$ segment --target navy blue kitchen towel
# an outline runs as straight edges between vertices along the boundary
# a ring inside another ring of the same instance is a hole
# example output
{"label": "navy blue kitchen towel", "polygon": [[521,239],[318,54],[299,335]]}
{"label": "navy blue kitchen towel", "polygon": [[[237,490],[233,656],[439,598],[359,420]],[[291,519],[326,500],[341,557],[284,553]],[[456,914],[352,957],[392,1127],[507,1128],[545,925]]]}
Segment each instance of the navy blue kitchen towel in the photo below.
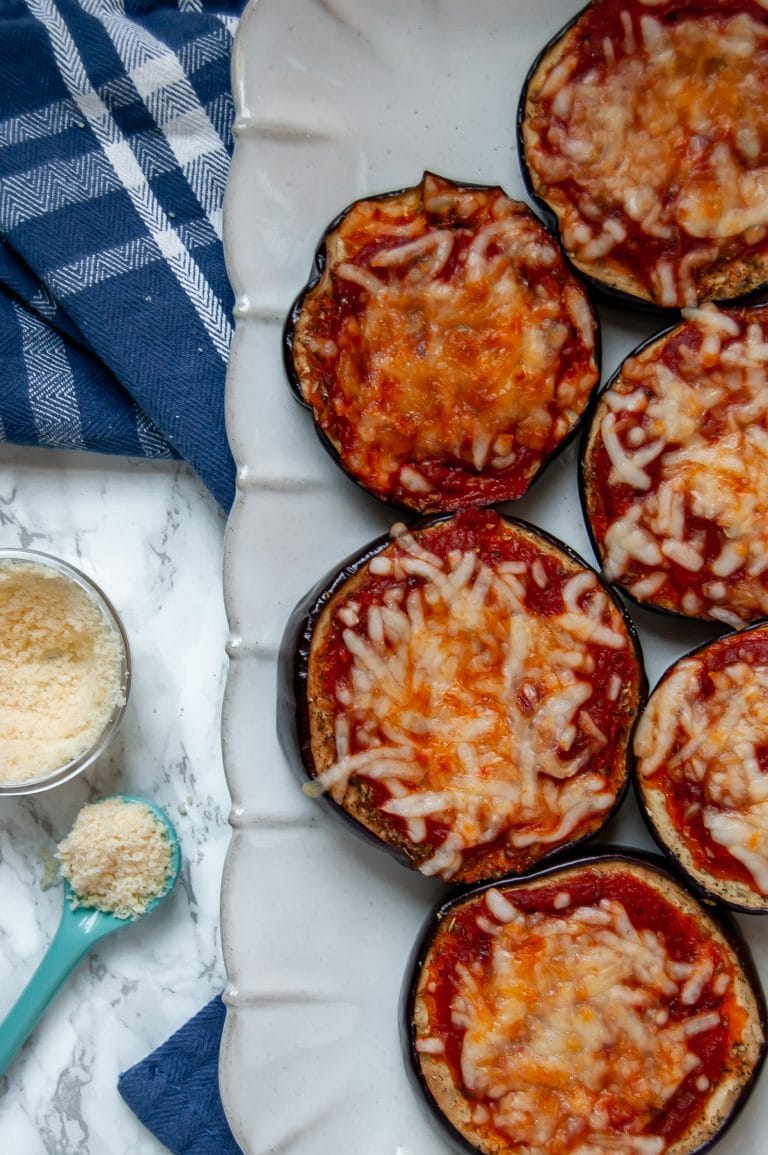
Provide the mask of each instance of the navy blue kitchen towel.
{"label": "navy blue kitchen towel", "polygon": [[222,254],[222,207],[230,155],[233,108],[229,72],[233,37],[244,0],[0,0],[0,413],[0,441],[151,457],[182,457],[192,466],[225,510],[234,495],[234,469],[224,427],[224,377],[232,330],[232,299]]}
{"label": "navy blue kitchen towel", "polygon": [[218,1084],[218,1064],[221,1032],[225,1015],[225,1005],[219,997],[213,1000],[152,1054],[120,1076],[118,1087],[123,1098],[141,1120],[174,1155],[240,1155],[240,1150],[231,1133],[223,1111]]}

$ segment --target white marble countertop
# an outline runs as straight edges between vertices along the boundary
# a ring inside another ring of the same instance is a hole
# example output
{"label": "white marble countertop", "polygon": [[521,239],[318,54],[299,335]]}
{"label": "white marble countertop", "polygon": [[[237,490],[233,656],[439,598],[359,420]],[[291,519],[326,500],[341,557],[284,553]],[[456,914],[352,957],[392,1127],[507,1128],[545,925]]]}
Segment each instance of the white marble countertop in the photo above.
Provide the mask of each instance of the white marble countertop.
{"label": "white marble countertop", "polygon": [[69,978],[0,1082],[0,1150],[19,1155],[157,1155],[166,1151],[138,1121],[117,1092],[118,1075],[148,1054],[225,986],[219,931],[219,895],[223,861],[229,841],[229,798],[221,761],[220,713],[226,670],[226,623],[222,594],[222,559],[225,519],[199,481],[180,463],[135,461],[88,454],[0,446],[0,547],[21,546],[49,552],[70,561],[97,580],[121,613],[133,653],[133,681],[129,704],[118,737],[109,751],[78,780],[27,798],[0,799],[0,1018],[6,1014],[37,964],[58,925],[62,901],[61,887],[43,890],[41,855],[66,834],[82,804],[118,790],[147,796],[164,806],[179,832],[183,857],[181,881],[159,912],[100,943]]}

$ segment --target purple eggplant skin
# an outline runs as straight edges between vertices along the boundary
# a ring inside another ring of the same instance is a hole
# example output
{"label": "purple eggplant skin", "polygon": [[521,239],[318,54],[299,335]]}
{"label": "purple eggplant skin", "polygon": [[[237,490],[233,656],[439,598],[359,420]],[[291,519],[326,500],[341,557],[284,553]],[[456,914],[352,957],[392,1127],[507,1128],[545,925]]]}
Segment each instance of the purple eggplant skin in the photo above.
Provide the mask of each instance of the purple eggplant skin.
{"label": "purple eggplant skin", "polygon": [[[518,159],[523,182],[527,195],[536,207],[550,233],[556,238],[571,271],[592,291],[594,301],[623,307],[662,318],[680,317],[681,309],[676,306],[664,306],[613,287],[608,283],[586,273],[574,265],[562,241],[557,215],[544,198],[537,192],[527,160],[524,137],[524,126],[528,92],[532,79],[545,57],[592,6],[589,2],[549,39],[534,60],[525,77],[517,107],[516,120],[516,136]],[[768,284],[764,283],[747,292],[737,296],[719,299],[717,303],[737,306],[764,301],[768,292]]]}
{"label": "purple eggplant skin", "polygon": [[[348,580],[387,546],[391,539],[389,534],[384,534],[369,543],[360,551],[347,557],[340,566],[327,574],[299,601],[288,619],[282,638],[277,662],[277,703],[276,726],[278,739],[289,766],[302,787],[314,778],[314,760],[311,747],[310,718],[308,699],[308,670],[314,629],[326,605]],[[314,800],[325,810],[344,823],[349,830],[368,844],[388,852],[407,868],[411,865],[406,855],[380,838],[350,815],[325,792]]]}
{"label": "purple eggplant skin", "polygon": [[[657,825],[647,804],[640,781],[637,761],[633,756],[632,765],[632,789],[639,809],[651,837],[662,852],[673,864],[690,889],[699,896],[704,903],[720,906],[739,914],[768,915],[768,896],[755,896],[754,903],[732,901],[720,893],[715,882],[711,886],[687,868],[680,858],[677,848],[666,839]],[[768,617],[737,630],[727,629],[716,637],[697,646],[671,663],[659,678],[654,691],[675,671],[679,663],[708,649],[722,638],[745,634],[760,629],[768,632]]]}
{"label": "purple eggplant skin", "polygon": [[[348,214],[361,200],[372,201],[392,199],[409,190],[404,188],[359,198],[347,205],[324,229],[315,251],[311,271],[307,281],[296,296],[288,312],[282,331],[282,356],[285,373],[292,394],[297,402],[311,414],[316,435],[327,454],[348,479],[382,506],[414,516],[424,516],[419,509],[390,498],[385,499],[367,487],[364,482],[347,471],[334,444],[315,419],[311,404],[304,398],[293,358],[293,346],[296,326],[306,297],[323,275],[327,259],[327,237],[337,229]],[[595,288],[568,260],[561,243],[557,229],[549,223],[553,214],[549,210],[544,219],[533,213],[537,221],[550,235],[567,262],[570,272],[585,292],[588,304],[596,322],[594,338],[594,357],[598,376],[593,395],[597,392],[602,371],[602,341],[601,320],[597,309]],[[529,482],[526,493],[548,467],[578,436],[590,403],[552,452],[544,458]],[[460,188],[479,189],[502,188],[468,181],[456,182]],[[437,174],[425,172],[423,176]]]}
{"label": "purple eggplant skin", "polygon": [[[311,744],[310,715],[308,696],[308,670],[314,630],[326,606],[338,591],[390,543],[391,536],[384,533],[348,557],[310,589],[295,607],[286,624],[278,654],[276,729],[280,746],[293,773],[302,787],[315,778],[315,767]],[[648,695],[648,682],[641,645],[634,623],[619,597],[608,587],[603,588],[620,613],[627,631],[638,676],[636,712],[627,737],[624,779],[612,807],[606,811],[600,827],[571,841],[567,846],[568,853],[597,837],[616,815],[628,794],[633,768],[633,747],[634,731]],[[371,831],[349,813],[327,793],[322,793],[314,801],[363,841],[386,852],[408,869],[419,872],[408,855]],[[525,521],[500,513],[504,522],[527,533],[532,533],[585,569],[596,572],[576,551],[552,535]],[[412,533],[451,519],[460,511],[452,511],[412,521],[407,528]],[[563,854],[564,848],[560,846],[544,854],[530,869],[538,869],[542,862],[552,860]],[[466,883],[448,880],[453,889],[465,887]]]}
{"label": "purple eggplant skin", "polygon": [[[603,394],[612,387],[622,372],[627,361],[638,356],[656,343],[661,343],[671,336],[685,322],[678,320],[645,338],[629,352],[625,356],[603,386],[594,392],[583,415],[583,422],[580,428],[577,462],[577,486],[580,505],[586,530],[597,561],[601,578],[607,586],[620,592],[623,599],[640,609],[680,621],[704,624],[712,628],[713,639],[732,631],[731,627],[714,619],[703,616],[697,617],[647,601],[638,600],[621,582],[607,579],[602,570],[603,551],[592,526],[589,504],[590,487],[587,478],[587,455],[594,424]],[[729,302],[729,306],[740,307],[747,302]],[[757,305],[761,302],[752,300],[752,304]]]}
{"label": "purple eggplant skin", "polygon": [[[415,1043],[414,1008],[421,971],[432,943],[441,925],[454,909],[493,888],[503,891],[506,885],[525,884],[549,877],[555,877],[563,871],[605,862],[646,868],[691,893],[687,879],[667,857],[635,848],[618,845],[598,845],[588,857],[571,859],[567,852],[559,854],[556,861],[521,878],[509,877],[470,886],[438,903],[425,919],[407,962],[401,987],[399,1023],[401,1050],[409,1082],[426,1115],[458,1155],[477,1155],[478,1148],[469,1142],[453,1125],[435,1102],[424,1077]],[[733,952],[754,996],[764,1041],[750,1077],[744,1084],[727,1117],[716,1134],[685,1155],[701,1155],[712,1148],[732,1125],[746,1104],[756,1084],[768,1052],[768,1011],[761,981],[749,946],[735,921],[721,907],[702,906],[704,912],[720,929]]]}

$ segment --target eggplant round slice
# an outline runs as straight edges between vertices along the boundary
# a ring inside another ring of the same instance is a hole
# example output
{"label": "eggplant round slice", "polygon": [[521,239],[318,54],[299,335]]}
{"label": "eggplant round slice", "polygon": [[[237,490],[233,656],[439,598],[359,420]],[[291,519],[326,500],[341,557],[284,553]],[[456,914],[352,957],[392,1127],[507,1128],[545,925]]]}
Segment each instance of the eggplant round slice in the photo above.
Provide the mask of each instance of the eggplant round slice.
{"label": "eggplant round slice", "polygon": [[292,308],[286,329],[286,367],[297,396],[309,408],[326,449],[355,482],[384,502],[425,514],[519,498],[573,431],[599,378],[597,321],[586,292],[568,268],[557,243],[526,206],[507,197],[499,187],[461,185],[427,173],[419,186],[356,202],[331,225],[318,252],[312,280]]}
{"label": "eggplant round slice", "polygon": [[555,217],[565,250],[576,270],[610,294],[660,308],[680,308],[709,300],[732,301],[757,291],[768,282],[768,59],[768,11],[756,0],[594,0],[542,51],[526,81],[518,113],[518,129],[524,178],[531,194]]}
{"label": "eggplant round slice", "polygon": [[657,843],[674,857],[696,887],[734,909],[751,913],[768,913],[768,623],[762,623],[712,641],[675,662],[659,682],[642,713],[635,735],[636,787],[642,810]]}
{"label": "eggplant round slice", "polygon": [[502,518],[496,511],[472,509],[407,528],[403,524],[347,562],[301,602],[287,628],[280,665],[280,737],[305,790],[350,822],[355,830],[424,874],[459,884],[525,871],[544,857],[593,835],[609,821],[625,795],[632,728],[647,688],[632,624],[594,571],[563,546],[531,526]]}
{"label": "eggplant round slice", "polygon": [[752,959],[737,930],[708,911],[651,856],[616,852],[543,871],[535,877],[473,888],[440,907],[429,922],[404,985],[403,1039],[409,1070],[418,1095],[459,1150],[494,1155],[599,1155],[692,1155],[709,1147],[730,1125],[751,1090],[764,1058],[766,1033],[765,1003]]}
{"label": "eggplant round slice", "polygon": [[607,581],[619,584],[634,601],[690,617],[708,619],[736,628],[768,615],[768,395],[765,384],[768,361],[768,306],[721,309],[709,304],[686,312],[682,323],[647,342],[626,359],[601,395],[585,430],[580,467],[582,502],[590,533]]}

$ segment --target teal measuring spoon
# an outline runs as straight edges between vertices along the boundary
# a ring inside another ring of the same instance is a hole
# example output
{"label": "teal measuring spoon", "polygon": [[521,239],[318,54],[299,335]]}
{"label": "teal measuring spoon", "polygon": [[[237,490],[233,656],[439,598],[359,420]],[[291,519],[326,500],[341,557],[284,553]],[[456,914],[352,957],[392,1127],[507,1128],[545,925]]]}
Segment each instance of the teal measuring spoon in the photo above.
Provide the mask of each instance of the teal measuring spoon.
{"label": "teal measuring spoon", "polygon": [[133,925],[155,909],[172,890],[180,871],[181,857],[177,832],[164,811],[152,802],[130,795],[118,795],[124,801],[145,804],[165,827],[171,844],[171,861],[170,870],[163,893],[152,900],[139,918],[119,918],[109,913],[87,907],[71,908],[73,892],[68,882],[64,882],[64,905],[58,930],[29,982],[0,1026],[0,1076],[4,1072],[55,994],[76,965],[96,943],[118,930]]}

